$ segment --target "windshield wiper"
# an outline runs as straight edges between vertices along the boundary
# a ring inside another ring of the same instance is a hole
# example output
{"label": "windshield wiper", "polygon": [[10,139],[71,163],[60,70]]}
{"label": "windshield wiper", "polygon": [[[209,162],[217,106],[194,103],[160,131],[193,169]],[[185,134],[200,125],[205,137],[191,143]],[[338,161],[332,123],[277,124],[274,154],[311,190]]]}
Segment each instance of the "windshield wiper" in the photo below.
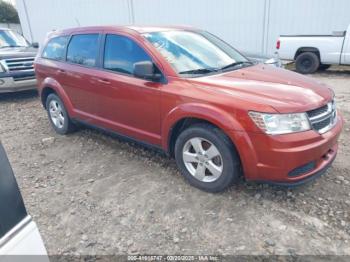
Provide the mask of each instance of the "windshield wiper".
{"label": "windshield wiper", "polygon": [[220,70],[224,70],[230,68],[238,66],[242,66],[246,64],[253,65],[254,63],[250,61],[242,61],[238,62],[235,62],[227,65],[221,68],[220,69]]}
{"label": "windshield wiper", "polygon": [[1,46],[0,48],[8,48],[11,47],[9,48],[18,47],[26,47],[22,45],[9,45],[7,46]]}
{"label": "windshield wiper", "polygon": [[199,68],[201,69],[197,69],[185,71],[179,72],[179,74],[203,74],[210,73],[218,71],[217,69],[211,68]]}
{"label": "windshield wiper", "polygon": [[215,72],[220,72],[226,69],[233,67],[247,65],[251,65],[255,64],[249,61],[241,61],[239,62],[235,62],[225,66],[221,68],[202,68],[191,70],[179,72],[179,74],[205,74]]}

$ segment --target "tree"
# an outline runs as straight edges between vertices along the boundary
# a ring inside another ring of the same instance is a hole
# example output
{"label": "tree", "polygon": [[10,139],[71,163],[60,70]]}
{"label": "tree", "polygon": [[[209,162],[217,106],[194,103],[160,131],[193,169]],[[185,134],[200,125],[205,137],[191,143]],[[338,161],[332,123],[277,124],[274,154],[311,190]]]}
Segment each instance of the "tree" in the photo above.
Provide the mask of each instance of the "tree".
{"label": "tree", "polygon": [[19,19],[17,11],[13,5],[2,0],[0,0],[0,23],[19,23]]}

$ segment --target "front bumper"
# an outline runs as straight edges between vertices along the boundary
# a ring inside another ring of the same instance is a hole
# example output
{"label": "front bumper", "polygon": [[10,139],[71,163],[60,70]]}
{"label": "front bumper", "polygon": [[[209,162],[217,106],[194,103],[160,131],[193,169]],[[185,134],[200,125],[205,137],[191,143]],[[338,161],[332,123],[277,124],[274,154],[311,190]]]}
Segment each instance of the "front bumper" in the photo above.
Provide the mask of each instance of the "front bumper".
{"label": "front bumper", "polygon": [[272,136],[260,133],[242,133],[238,135],[231,132],[231,138],[235,137],[240,139],[234,140],[240,155],[244,173],[247,180],[262,181],[283,185],[297,185],[305,182],[324,173],[336,157],[338,146],[337,141],[343,126],[343,119],[339,113],[337,123],[331,130],[323,134],[320,134],[313,130],[293,134]]}
{"label": "front bumper", "polygon": [[268,181],[261,181],[259,182],[264,182],[272,185],[290,187],[294,187],[302,185],[312,181],[318,178],[326,173],[328,169],[332,164],[336,156],[336,152],[331,159],[331,160],[326,163],[324,167],[320,168],[312,174],[306,177],[298,179],[297,181],[280,182]]}
{"label": "front bumper", "polygon": [[15,78],[11,77],[1,77],[0,80],[0,93],[14,92],[28,90],[36,89],[37,87],[37,82],[35,78],[33,79],[15,80]]}

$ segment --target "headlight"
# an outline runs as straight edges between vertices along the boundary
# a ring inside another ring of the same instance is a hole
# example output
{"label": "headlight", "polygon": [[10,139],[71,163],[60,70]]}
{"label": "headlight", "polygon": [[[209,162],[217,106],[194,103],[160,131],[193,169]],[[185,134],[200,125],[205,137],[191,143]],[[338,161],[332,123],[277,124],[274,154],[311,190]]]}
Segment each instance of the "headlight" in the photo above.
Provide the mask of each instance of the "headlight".
{"label": "headlight", "polygon": [[272,58],[269,59],[263,62],[266,64],[277,64],[278,62],[276,59]]}
{"label": "headlight", "polygon": [[249,115],[256,125],[266,133],[271,135],[284,134],[305,131],[311,129],[308,118],[306,113],[302,113],[280,114],[273,114],[254,112],[249,112]]}
{"label": "headlight", "polygon": [[282,67],[282,63],[281,60],[274,58],[272,58],[267,60],[263,63],[272,65],[274,66],[277,67]]}

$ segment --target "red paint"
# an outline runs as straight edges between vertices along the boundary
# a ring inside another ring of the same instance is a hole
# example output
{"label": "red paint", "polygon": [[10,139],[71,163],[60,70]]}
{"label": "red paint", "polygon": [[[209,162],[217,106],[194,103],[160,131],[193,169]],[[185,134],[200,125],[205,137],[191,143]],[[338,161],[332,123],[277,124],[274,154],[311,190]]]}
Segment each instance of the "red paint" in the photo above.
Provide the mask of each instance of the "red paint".
{"label": "red paint", "polygon": [[[330,131],[322,135],[312,130],[299,133],[272,136],[267,135],[257,128],[248,115],[248,111],[279,113],[303,112],[320,107],[332,99],[332,91],[324,85],[312,79],[290,71],[263,65],[257,65],[225,73],[210,76],[194,78],[181,78],[151,44],[142,37],[141,33],[149,31],[162,30],[161,28],[133,27],[91,27],[66,30],[52,33],[49,38],[63,34],[82,33],[121,34],[129,37],[138,43],[150,55],[167,79],[167,83],[156,83],[96,68],[92,68],[44,59],[38,56],[35,63],[40,95],[45,88],[52,88],[57,92],[65,104],[71,118],[79,119],[94,125],[108,129],[168,150],[170,131],[179,120],[189,117],[206,120],[219,127],[229,136],[239,151],[246,179],[255,180],[267,180],[281,182],[292,182],[311,175],[329,163],[335,156],[337,149],[337,140],[342,128],[343,121],[340,115],[337,125]],[[297,167],[314,160],[318,163],[315,171],[296,178],[288,178],[287,173]],[[331,148],[333,151],[326,160],[322,158]],[[176,27],[180,30],[192,30],[192,29]]]}

